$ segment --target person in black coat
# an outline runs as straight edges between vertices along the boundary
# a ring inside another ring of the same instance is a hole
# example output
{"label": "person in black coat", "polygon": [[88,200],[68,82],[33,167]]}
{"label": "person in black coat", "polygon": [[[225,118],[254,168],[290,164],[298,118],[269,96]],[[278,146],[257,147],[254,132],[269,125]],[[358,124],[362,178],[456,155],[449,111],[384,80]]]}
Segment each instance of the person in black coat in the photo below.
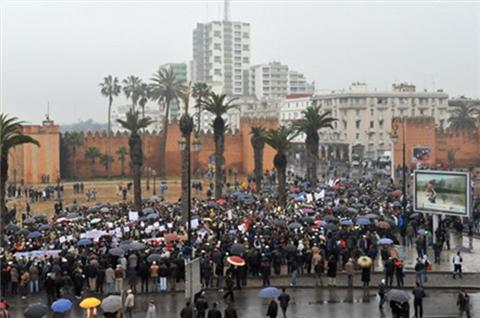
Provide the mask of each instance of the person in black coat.
{"label": "person in black coat", "polygon": [[222,315],[220,311],[217,307],[217,303],[215,302],[214,301],[213,306],[208,312],[207,318],[222,318]]}
{"label": "person in black coat", "polygon": [[53,278],[53,273],[51,274],[49,273],[45,281],[44,285],[47,295],[47,301],[48,305],[52,304],[55,299],[56,290],[55,281]]}
{"label": "person in black coat", "polygon": [[224,318],[238,318],[235,308],[229,303],[227,306],[227,307],[224,312]]}
{"label": "person in black coat", "polygon": [[104,289],[105,277],[105,268],[102,266],[101,266],[97,269],[96,284],[96,292],[99,293],[103,294]]}
{"label": "person in black coat", "polygon": [[205,294],[206,293],[202,291],[197,299],[195,303],[195,305],[197,312],[197,318],[205,318],[206,312],[208,308],[208,303],[204,296]]}
{"label": "person in black coat", "polygon": [[370,282],[371,271],[371,267],[370,266],[368,267],[364,267],[362,268],[362,272],[361,279],[363,283],[363,287],[368,287]]}
{"label": "person in black coat", "polygon": [[267,317],[272,318],[276,318],[278,313],[278,306],[277,302],[273,299],[272,299],[269,305],[267,312]]}
{"label": "person in black coat", "polygon": [[282,292],[278,298],[283,315],[284,318],[286,318],[286,312],[289,304],[290,298],[290,297],[287,292],[286,294],[285,288],[282,288]]}

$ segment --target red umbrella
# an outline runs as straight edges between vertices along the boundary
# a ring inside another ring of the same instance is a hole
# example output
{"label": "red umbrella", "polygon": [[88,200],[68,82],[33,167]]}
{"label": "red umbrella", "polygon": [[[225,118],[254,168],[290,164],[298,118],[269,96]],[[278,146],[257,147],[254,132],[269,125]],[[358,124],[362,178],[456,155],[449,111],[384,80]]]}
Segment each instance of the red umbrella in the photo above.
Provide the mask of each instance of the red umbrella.
{"label": "red umbrella", "polygon": [[215,202],[218,204],[222,206],[227,202],[223,199],[219,199]]}
{"label": "red umbrella", "polygon": [[392,192],[391,191],[391,195],[397,198],[401,197],[402,193],[402,191],[400,190],[396,190]]}
{"label": "red umbrella", "polygon": [[231,264],[237,266],[244,266],[245,264],[245,260],[242,258],[238,256],[229,256],[228,258],[227,256],[227,261]]}
{"label": "red umbrella", "polygon": [[178,235],[174,233],[168,233],[164,235],[164,239],[167,241],[174,241],[178,240]]}

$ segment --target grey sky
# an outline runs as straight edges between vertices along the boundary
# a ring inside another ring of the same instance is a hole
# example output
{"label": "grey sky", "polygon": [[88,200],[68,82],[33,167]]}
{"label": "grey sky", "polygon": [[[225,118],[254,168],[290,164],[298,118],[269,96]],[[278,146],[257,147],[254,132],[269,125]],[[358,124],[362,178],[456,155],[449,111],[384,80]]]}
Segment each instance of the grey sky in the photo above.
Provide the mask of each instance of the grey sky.
{"label": "grey sky", "polygon": [[[420,88],[442,88],[453,96],[464,95],[480,97],[480,6],[479,2],[447,3],[392,1],[377,2],[263,1],[231,1],[231,19],[251,22],[251,61],[255,64],[278,60],[305,74],[309,80],[315,80],[317,88],[346,88],[352,81],[366,81],[371,89],[385,90],[395,81],[413,82]],[[220,19],[224,1],[186,1],[118,2],[74,1],[33,1],[27,2],[2,0],[1,9],[1,79],[2,85],[1,100],[2,110],[32,122],[42,121],[48,99],[51,104],[51,117],[58,122],[63,123],[90,118],[106,122],[106,101],[99,93],[98,83],[108,74],[123,78],[131,74],[140,76],[146,81],[161,63],[189,61],[192,56],[192,31],[197,22]],[[125,104],[123,97],[117,104]]]}

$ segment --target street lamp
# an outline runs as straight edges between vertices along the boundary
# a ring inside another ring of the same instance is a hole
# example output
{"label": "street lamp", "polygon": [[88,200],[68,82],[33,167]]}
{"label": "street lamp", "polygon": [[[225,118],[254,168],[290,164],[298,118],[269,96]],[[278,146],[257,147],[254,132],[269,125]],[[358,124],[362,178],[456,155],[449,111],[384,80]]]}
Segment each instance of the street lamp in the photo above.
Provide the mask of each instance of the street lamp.
{"label": "street lamp", "polygon": [[[394,144],[398,141],[399,137],[397,132],[400,124],[402,127],[402,167],[403,197],[402,202],[403,212],[406,213],[406,202],[407,204],[406,197],[407,193],[406,180],[406,153],[405,136],[406,138],[405,129],[405,121],[406,120],[397,118],[393,120],[392,126],[393,130],[391,135],[391,139]],[[393,157],[392,160],[393,162]]]}
{"label": "street lamp", "polygon": [[147,180],[146,181],[146,189],[147,191],[150,190],[150,180],[151,170],[153,170],[149,167],[146,167]]}
{"label": "street lamp", "polygon": [[153,180],[153,195],[156,195],[156,174],[157,174],[155,169],[152,170]]}
{"label": "street lamp", "polygon": [[196,173],[199,168],[199,155],[201,148],[201,143],[197,132],[195,132],[195,137],[192,143],[193,147],[193,149],[196,154],[194,169],[194,173],[196,174]]}

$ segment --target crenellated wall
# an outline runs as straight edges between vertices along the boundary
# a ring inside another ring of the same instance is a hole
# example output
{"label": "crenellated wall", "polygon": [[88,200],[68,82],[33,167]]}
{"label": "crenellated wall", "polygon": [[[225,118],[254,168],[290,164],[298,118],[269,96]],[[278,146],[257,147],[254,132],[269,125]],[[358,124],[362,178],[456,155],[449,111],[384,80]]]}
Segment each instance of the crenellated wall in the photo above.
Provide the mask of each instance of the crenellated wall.
{"label": "crenellated wall", "polygon": [[[253,150],[250,143],[250,128],[255,125],[261,125],[267,128],[276,127],[279,122],[275,119],[255,119],[246,118],[241,119],[240,130],[235,132],[227,132],[225,136],[225,170],[235,169],[241,174],[253,172]],[[77,171],[79,178],[93,178],[93,171],[91,162],[85,158],[85,152],[90,147],[97,147],[101,153],[107,153],[110,142],[114,161],[112,165],[112,176],[121,176],[121,163],[116,152],[120,147],[124,146],[128,149],[128,132],[114,134],[109,141],[106,132],[98,133],[85,132],[81,134],[84,139],[84,144],[77,149]],[[178,142],[182,136],[178,125],[175,121],[169,126],[166,153],[166,166],[167,176],[181,176],[181,155]],[[192,146],[192,157],[191,161],[192,171],[199,169],[204,170],[208,168],[209,157],[213,156],[215,147],[212,133],[203,133],[199,136],[201,148],[198,153],[194,152]],[[144,167],[159,170],[160,160],[160,142],[161,132],[146,132],[143,136],[145,158]],[[73,159],[71,153],[71,148],[61,140],[62,176],[69,178],[73,176]],[[264,169],[272,169],[274,152],[270,147],[266,146],[264,156]],[[103,177],[108,174],[105,168],[97,158],[95,168],[97,177]],[[129,156],[126,156],[125,170],[126,176],[130,175]]]}
{"label": "crenellated wall", "polygon": [[444,167],[448,167],[448,151],[452,149],[455,153],[455,168],[464,168],[471,165],[480,167],[480,121],[477,125],[477,131],[456,131],[448,129],[442,131],[436,127],[433,117],[418,117],[416,118],[405,118],[399,121],[397,133],[399,138],[397,143],[394,146],[394,164],[396,167],[402,164],[403,127],[405,132],[406,160],[407,166],[413,168],[413,148],[420,146],[432,147],[432,161],[434,165],[440,165]]}

